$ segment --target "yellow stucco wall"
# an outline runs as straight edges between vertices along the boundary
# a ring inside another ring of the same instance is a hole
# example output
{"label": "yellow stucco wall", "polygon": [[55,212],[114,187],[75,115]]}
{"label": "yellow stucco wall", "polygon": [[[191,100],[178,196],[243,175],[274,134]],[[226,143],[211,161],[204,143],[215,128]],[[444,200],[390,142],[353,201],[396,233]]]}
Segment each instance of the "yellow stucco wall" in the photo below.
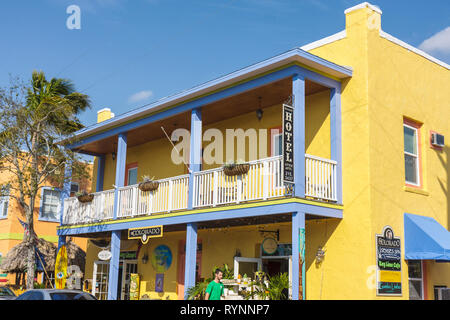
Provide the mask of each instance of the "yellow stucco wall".
{"label": "yellow stucco wall", "polygon": [[[332,279],[329,289],[322,290],[322,298],[344,298],[372,299],[377,298],[374,290],[363,284],[371,281],[373,274],[370,267],[376,264],[375,245],[375,234],[380,234],[384,226],[390,225],[402,241],[402,252],[404,256],[404,241],[403,216],[404,212],[433,217],[448,230],[449,224],[449,183],[448,146],[442,152],[430,148],[430,130],[449,136],[450,102],[450,74],[448,70],[380,36],[380,15],[367,7],[348,13],[346,23],[346,38],[315,49],[311,53],[353,68],[354,74],[351,80],[343,86],[342,101],[344,220],[338,224],[334,235],[328,243],[328,263],[336,268],[325,273]],[[421,148],[424,186],[417,192],[410,188],[405,188],[403,144],[403,117],[408,117],[421,123]],[[442,284],[450,286],[450,269],[448,265],[430,262],[427,270],[428,298],[432,298],[433,285]],[[393,299],[409,299],[407,263],[403,259],[402,268],[402,297]],[[353,289],[335,294],[332,289],[342,288],[348,281],[338,273],[351,274],[352,283],[359,283]],[[358,256],[358,262],[355,267],[346,265],[344,261],[351,261]],[[331,248],[340,254],[331,262]],[[310,294],[311,298],[320,296],[316,288]],[[345,264],[345,270],[340,270],[337,266]],[[340,236],[346,234],[348,239]]]}

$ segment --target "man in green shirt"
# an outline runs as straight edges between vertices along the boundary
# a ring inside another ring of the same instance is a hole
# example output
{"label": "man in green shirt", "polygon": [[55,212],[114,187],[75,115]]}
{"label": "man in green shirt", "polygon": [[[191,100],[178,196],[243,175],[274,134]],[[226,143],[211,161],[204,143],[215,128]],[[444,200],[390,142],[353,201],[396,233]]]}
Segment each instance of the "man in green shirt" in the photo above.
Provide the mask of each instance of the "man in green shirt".
{"label": "man in green shirt", "polygon": [[225,295],[224,294],[224,285],[219,281],[222,279],[223,273],[220,269],[216,269],[215,272],[215,279],[208,284],[206,291],[205,300],[220,300],[221,296]]}

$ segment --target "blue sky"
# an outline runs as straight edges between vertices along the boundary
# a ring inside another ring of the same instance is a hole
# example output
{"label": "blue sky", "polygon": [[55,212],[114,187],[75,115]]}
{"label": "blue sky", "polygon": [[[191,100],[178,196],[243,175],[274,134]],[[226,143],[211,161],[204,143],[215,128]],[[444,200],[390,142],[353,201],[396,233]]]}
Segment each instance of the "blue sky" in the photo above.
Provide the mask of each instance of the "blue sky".
{"label": "blue sky", "polygon": [[[8,85],[9,73],[29,80],[32,70],[42,70],[50,77],[63,77],[73,80],[77,90],[90,95],[93,109],[80,116],[86,126],[96,122],[96,111],[107,106],[117,115],[164,97],[192,87],[293,48],[303,45],[343,30],[345,25],[344,10],[363,1],[349,0],[119,0],[42,0],[36,1],[22,0],[4,1],[0,5],[0,29],[2,50],[0,50],[0,86]],[[415,1],[411,0],[378,0],[371,2],[383,10],[382,23],[383,30],[414,46],[423,48],[436,57],[450,64],[450,0]],[[66,26],[67,15],[66,8],[73,3],[81,8],[81,30],[69,30]]]}

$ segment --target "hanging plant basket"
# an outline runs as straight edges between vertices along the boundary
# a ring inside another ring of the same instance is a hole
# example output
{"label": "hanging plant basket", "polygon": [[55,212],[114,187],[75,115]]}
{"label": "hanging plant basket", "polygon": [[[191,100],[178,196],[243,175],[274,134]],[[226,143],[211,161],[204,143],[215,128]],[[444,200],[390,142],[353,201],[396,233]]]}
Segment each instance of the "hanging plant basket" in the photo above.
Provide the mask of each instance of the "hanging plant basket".
{"label": "hanging plant basket", "polygon": [[245,174],[249,171],[250,165],[248,164],[233,164],[231,165],[227,165],[223,167],[224,173],[225,175],[230,176],[241,175]]}
{"label": "hanging plant basket", "polygon": [[84,195],[80,195],[77,197],[79,202],[83,203],[87,203],[92,202],[92,201],[94,198],[94,194],[82,194]]}
{"label": "hanging plant basket", "polygon": [[156,181],[150,180],[151,181],[146,181],[139,183],[138,188],[142,191],[153,191],[157,189],[159,185],[160,184]]}

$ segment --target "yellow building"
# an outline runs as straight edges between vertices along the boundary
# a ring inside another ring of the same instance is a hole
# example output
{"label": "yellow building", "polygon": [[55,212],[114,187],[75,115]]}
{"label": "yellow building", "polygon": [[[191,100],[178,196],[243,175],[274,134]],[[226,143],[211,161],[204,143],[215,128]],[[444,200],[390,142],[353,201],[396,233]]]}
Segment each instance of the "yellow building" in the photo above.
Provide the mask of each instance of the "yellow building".
{"label": "yellow building", "polygon": [[[35,233],[38,237],[58,245],[57,227],[60,221],[61,188],[54,182],[47,180],[43,185],[40,192],[37,197],[33,216]],[[0,197],[0,262],[13,247],[21,243],[24,238],[24,228],[19,221],[26,222],[26,219],[17,201],[13,198],[14,194]],[[19,286],[25,278],[23,277],[19,279],[17,274],[9,274],[5,272],[1,272],[0,285],[8,285]],[[80,181],[72,181],[70,193],[73,195],[80,190],[90,190],[91,186],[91,179]],[[0,173],[0,185],[6,185],[10,180],[16,178],[10,173],[6,171]],[[81,249],[86,250],[87,240],[80,238],[74,238],[74,241]],[[92,164],[88,164],[88,170],[91,177],[93,168]],[[53,277],[54,270],[47,270],[49,275]],[[43,273],[40,273],[40,277],[38,277],[38,282],[42,282]]]}
{"label": "yellow building", "polygon": [[[289,296],[293,299],[433,299],[442,292],[437,288],[450,286],[449,244],[450,182],[449,150],[442,138],[450,135],[450,74],[448,65],[384,32],[381,27],[381,10],[367,2],[345,10],[346,28],[331,36],[292,50],[123,115],[111,117],[109,108],[99,111],[97,124],[77,132],[78,142],[66,147],[95,156],[95,198],[90,204],[79,204],[75,198],[64,199],[63,224],[57,229],[60,237],[72,236],[88,238],[86,276],[92,275],[92,293],[103,299],[129,299],[130,274],[139,273],[139,297],[153,299],[184,299],[188,288],[209,277],[213,268],[226,264],[233,269],[234,277],[253,277],[258,269],[271,276],[286,272],[290,282]],[[141,191],[138,184],[144,174],[158,181],[157,190]],[[230,160],[247,162],[244,166],[223,165]],[[228,286],[227,298],[233,298],[232,289],[243,283]]]}

